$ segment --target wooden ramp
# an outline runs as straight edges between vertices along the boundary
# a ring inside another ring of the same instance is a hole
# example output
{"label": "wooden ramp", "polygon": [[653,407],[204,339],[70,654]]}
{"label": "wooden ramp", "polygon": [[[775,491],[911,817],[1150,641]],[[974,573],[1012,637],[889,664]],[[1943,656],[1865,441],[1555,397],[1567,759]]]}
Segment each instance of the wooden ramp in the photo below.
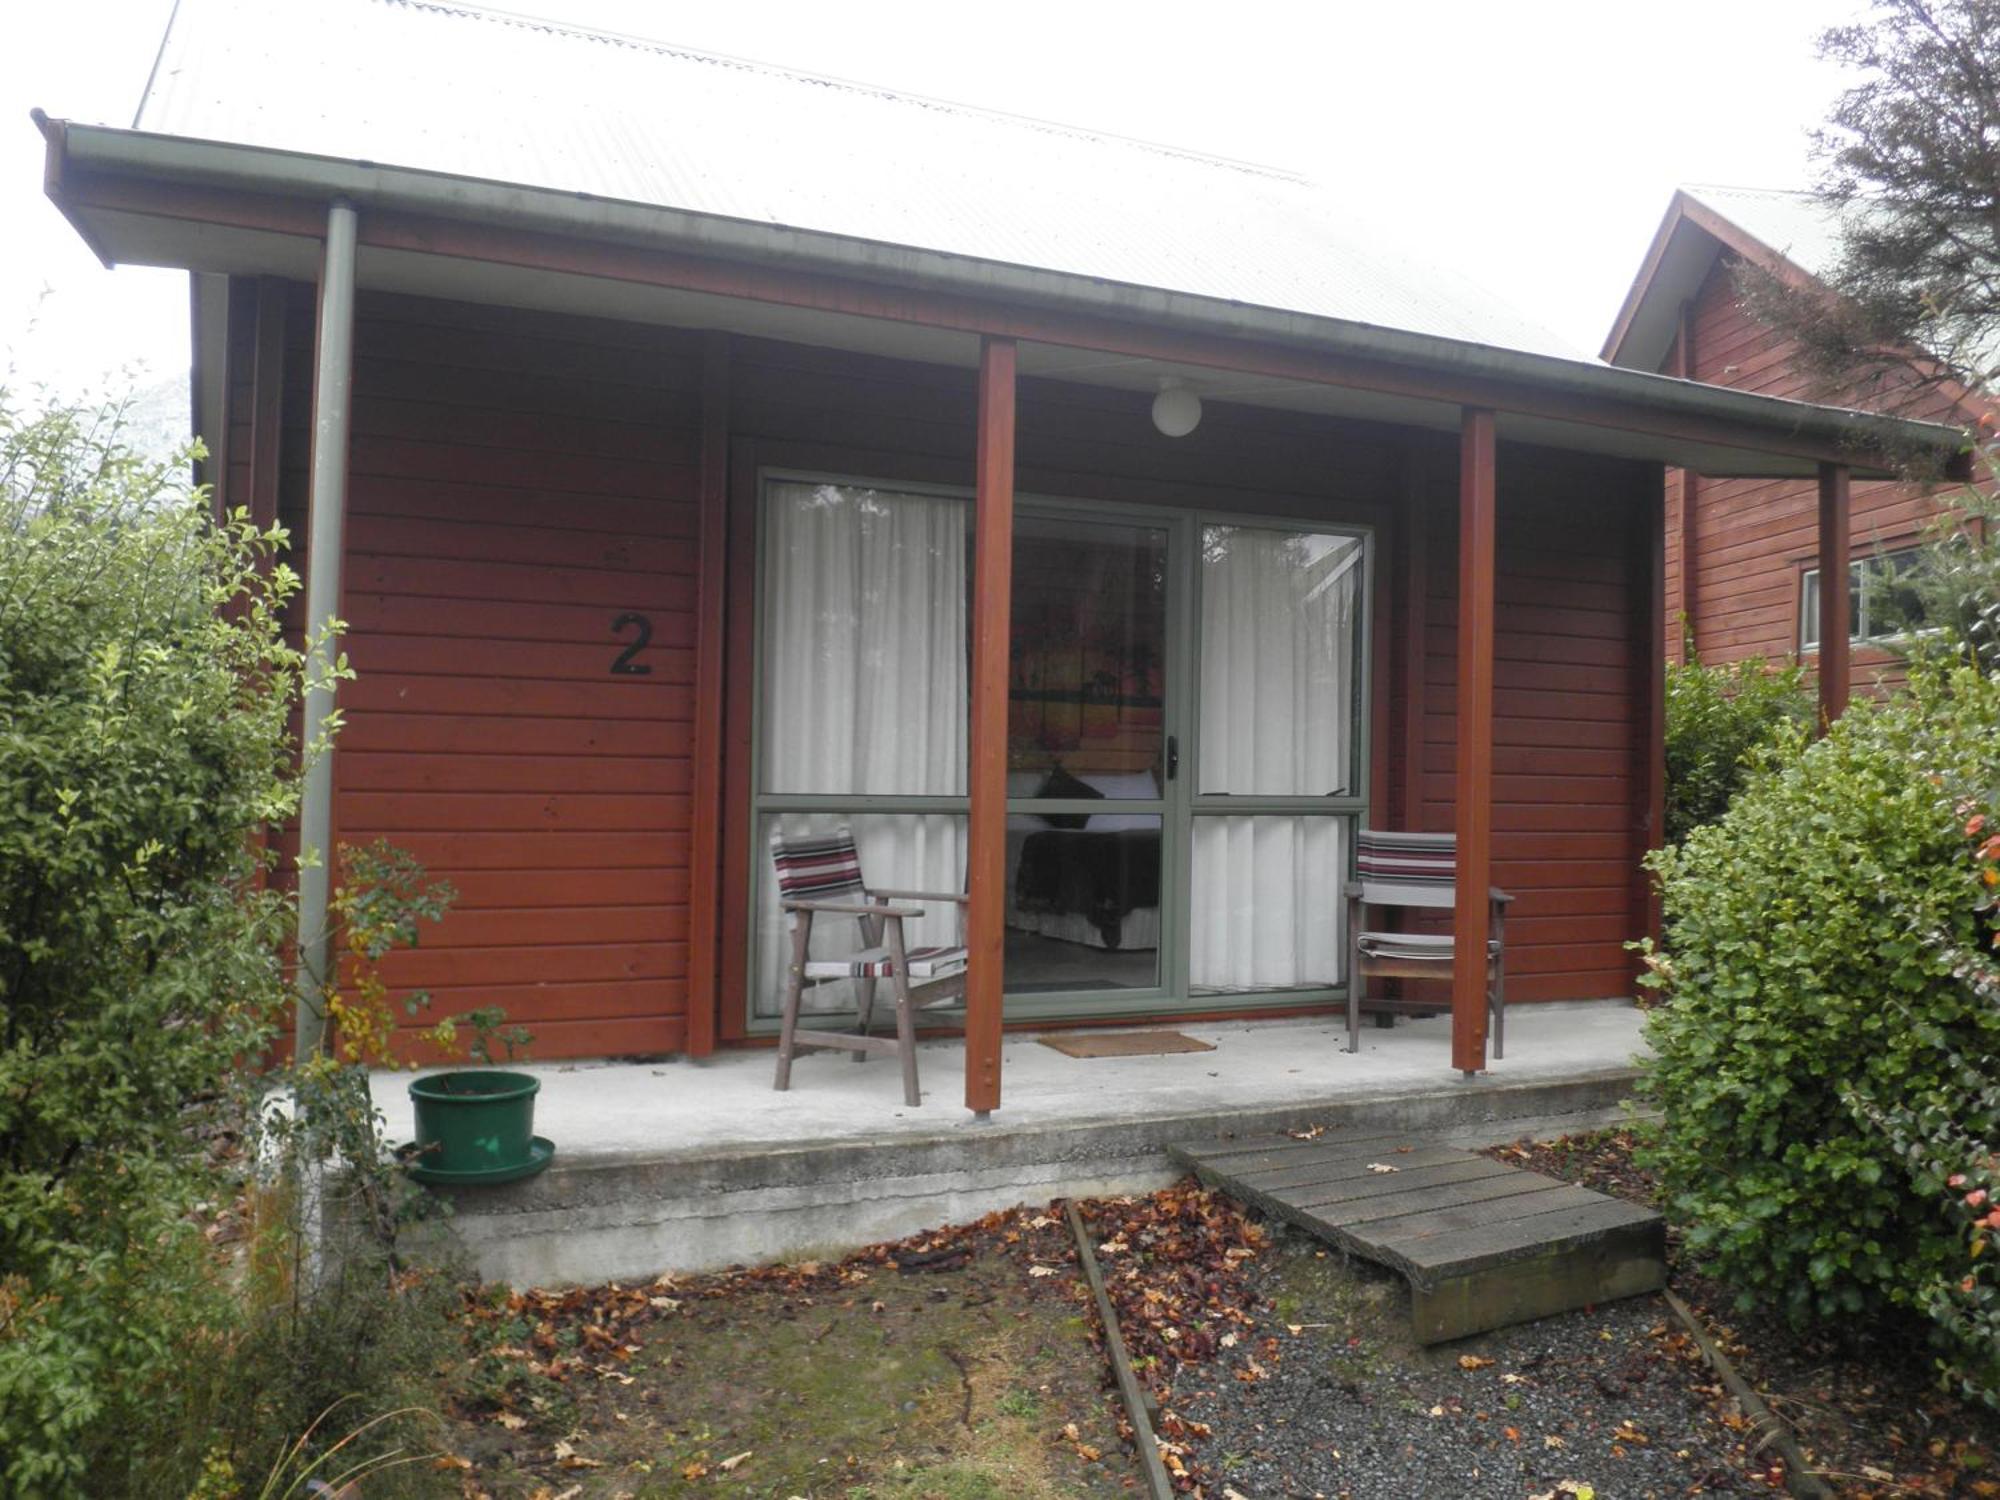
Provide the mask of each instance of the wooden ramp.
{"label": "wooden ramp", "polygon": [[1420,1136],[1329,1134],[1308,1141],[1281,1134],[1169,1149],[1206,1183],[1349,1252],[1397,1270],[1409,1280],[1418,1342],[1439,1342],[1660,1288],[1664,1283],[1665,1222],[1656,1212]]}

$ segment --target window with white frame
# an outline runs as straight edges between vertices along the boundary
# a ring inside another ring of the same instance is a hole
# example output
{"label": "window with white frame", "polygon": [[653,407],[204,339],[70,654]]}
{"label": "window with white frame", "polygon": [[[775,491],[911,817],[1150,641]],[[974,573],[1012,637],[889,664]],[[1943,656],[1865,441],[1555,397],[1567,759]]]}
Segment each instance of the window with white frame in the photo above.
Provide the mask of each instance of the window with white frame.
{"label": "window with white frame", "polygon": [[[1907,547],[1856,560],[1849,564],[1850,618],[1849,639],[1854,642],[1879,641],[1893,636],[1921,622],[1921,604],[1906,578],[1917,564],[1919,548]],[[1812,651],[1820,645],[1820,571],[1815,568],[1804,571],[1800,596],[1798,636],[1801,650]]]}

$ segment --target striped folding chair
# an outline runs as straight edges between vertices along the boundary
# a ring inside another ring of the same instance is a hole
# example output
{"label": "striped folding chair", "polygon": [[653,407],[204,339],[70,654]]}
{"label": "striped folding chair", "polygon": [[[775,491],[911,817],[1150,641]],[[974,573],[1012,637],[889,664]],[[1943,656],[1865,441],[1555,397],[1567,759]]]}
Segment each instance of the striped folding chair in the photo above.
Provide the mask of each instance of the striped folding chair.
{"label": "striped folding chair", "polygon": [[[1348,1031],[1350,1052],[1359,1051],[1359,1017],[1365,1007],[1389,1025],[1394,1014],[1434,1014],[1446,1007],[1431,1003],[1370,999],[1365,992],[1368,978],[1450,979],[1456,959],[1452,933],[1368,930],[1363,919],[1368,908],[1450,909],[1455,905],[1456,845],[1455,834],[1386,832],[1362,829],[1356,837],[1356,880],[1347,884],[1349,964]],[[1504,911],[1513,896],[1489,887],[1491,909],[1486,967],[1486,990],[1495,1059],[1504,1056]]]}
{"label": "striped folding chair", "polygon": [[[782,908],[790,925],[792,942],[774,1087],[788,1090],[793,1058],[800,1049],[826,1048],[851,1051],[859,1063],[871,1052],[893,1053],[900,1057],[906,1105],[920,1105],[915,1045],[915,1012],[950,1004],[963,995],[967,954],[963,941],[965,894],[872,888],[865,886],[851,829],[844,825],[827,834],[789,837],[779,830],[770,839]],[[807,987],[838,981],[855,982],[860,1026],[854,1033],[799,1028],[801,1000]],[[903,923],[925,915],[922,907],[891,905],[906,900],[954,902],[959,910],[959,945],[908,948]],[[814,960],[809,954],[815,916],[856,917],[863,937],[861,950],[843,957]],[[894,1041],[869,1035],[877,985],[886,978],[895,993],[897,1034]]]}

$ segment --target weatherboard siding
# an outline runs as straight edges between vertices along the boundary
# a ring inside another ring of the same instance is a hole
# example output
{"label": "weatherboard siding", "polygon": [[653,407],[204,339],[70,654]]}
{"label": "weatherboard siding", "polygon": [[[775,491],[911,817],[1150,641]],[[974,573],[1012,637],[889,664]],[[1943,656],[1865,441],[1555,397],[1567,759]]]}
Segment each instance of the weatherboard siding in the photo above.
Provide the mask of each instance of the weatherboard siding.
{"label": "weatherboard siding", "polygon": [[[1797,652],[1802,575],[1818,565],[1817,488],[1813,481],[1701,478],[1698,483],[1695,517],[1695,586],[1691,613],[1694,645],[1703,660],[1718,664],[1757,655],[1777,661]],[[1802,370],[1796,345],[1752,317],[1736,299],[1733,255],[1718,258],[1692,305],[1692,357],[1688,378],[1781,397],[1812,400],[1819,396]],[[1852,557],[1860,558],[1916,543],[1939,506],[1921,487],[1878,481],[1852,485]],[[1673,471],[1667,490],[1666,553],[1668,610],[1665,639],[1670,659],[1681,660],[1685,562],[1681,554],[1683,487],[1679,471]],[[1852,652],[1851,683],[1855,691],[1868,692],[1883,675],[1893,673],[1893,659],[1877,648],[1859,646]],[[1679,340],[1663,368],[1679,369]]]}
{"label": "weatherboard siding", "polygon": [[[336,838],[355,845],[383,837],[409,850],[458,892],[449,914],[383,970],[392,987],[429,989],[432,1018],[494,1003],[535,1033],[536,1058],[678,1051],[686,1037],[699,353],[695,336],[671,330],[374,294],[361,297],[357,317],[342,641],[358,677],[342,687],[335,811]],[[294,318],[289,409],[310,409],[310,317]],[[289,444],[288,524],[303,539],[305,439]],[[610,671],[636,631],[612,626],[629,611],[651,622],[651,642],[631,660],[644,674]]]}
{"label": "weatherboard siding", "polygon": [[[1632,587],[1642,552],[1652,542],[1646,493],[1653,471],[1640,466],[1502,446],[1498,463],[1493,795],[1494,883],[1516,897],[1506,915],[1508,1002],[1591,998],[1630,993],[1631,960],[1623,945],[1644,927],[1632,875],[1646,846],[1641,642],[1652,637]],[[1457,623],[1456,478],[1448,474],[1427,491],[1429,549],[1422,828],[1440,832],[1453,829]]]}

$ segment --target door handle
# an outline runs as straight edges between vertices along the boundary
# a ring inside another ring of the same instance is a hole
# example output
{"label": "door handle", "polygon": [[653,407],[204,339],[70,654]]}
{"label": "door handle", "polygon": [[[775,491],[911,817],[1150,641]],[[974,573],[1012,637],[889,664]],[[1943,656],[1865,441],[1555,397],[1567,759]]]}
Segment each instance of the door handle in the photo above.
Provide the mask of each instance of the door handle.
{"label": "door handle", "polygon": [[1179,762],[1179,750],[1177,736],[1169,735],[1166,740],[1166,777],[1170,781],[1177,777]]}

